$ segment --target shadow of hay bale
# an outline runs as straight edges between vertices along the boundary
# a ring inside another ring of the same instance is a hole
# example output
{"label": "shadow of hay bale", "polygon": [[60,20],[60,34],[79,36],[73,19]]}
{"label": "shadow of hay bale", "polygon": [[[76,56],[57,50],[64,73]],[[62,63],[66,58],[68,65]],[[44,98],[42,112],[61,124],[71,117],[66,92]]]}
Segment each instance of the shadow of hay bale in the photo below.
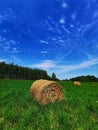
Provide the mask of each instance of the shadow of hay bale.
{"label": "shadow of hay bale", "polygon": [[41,80],[36,80],[32,85],[30,89],[31,96],[40,104],[47,104],[51,102],[55,102],[57,99],[59,101],[63,99],[63,95],[62,88],[57,82],[53,81],[40,79]]}

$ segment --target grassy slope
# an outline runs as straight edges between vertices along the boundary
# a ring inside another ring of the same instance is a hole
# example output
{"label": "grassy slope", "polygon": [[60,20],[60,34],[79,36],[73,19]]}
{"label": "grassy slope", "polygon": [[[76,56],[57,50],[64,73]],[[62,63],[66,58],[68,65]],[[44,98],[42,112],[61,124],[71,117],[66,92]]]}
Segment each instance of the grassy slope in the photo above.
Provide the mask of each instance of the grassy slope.
{"label": "grassy slope", "polygon": [[52,104],[49,104],[45,106],[42,106],[36,103],[36,101],[32,100],[32,97],[30,96],[29,89],[32,83],[32,81],[28,81],[7,80],[0,80],[0,130],[98,130],[98,83],[82,83],[82,87],[75,87],[72,82],[60,82],[60,83],[63,87],[63,91],[65,95],[65,96],[64,100],[60,102],[56,102]]}

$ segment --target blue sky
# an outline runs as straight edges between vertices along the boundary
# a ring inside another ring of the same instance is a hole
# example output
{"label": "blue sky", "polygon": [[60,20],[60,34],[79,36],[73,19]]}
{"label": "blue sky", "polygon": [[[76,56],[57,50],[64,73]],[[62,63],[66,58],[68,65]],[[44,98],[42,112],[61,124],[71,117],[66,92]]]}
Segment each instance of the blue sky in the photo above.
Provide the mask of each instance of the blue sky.
{"label": "blue sky", "polygon": [[12,62],[19,65],[23,66],[27,66],[33,68],[46,69],[50,76],[54,71],[59,79],[64,79],[82,75],[94,75],[98,78],[98,0],[13,0],[0,0],[0,61],[4,61],[8,63]]}

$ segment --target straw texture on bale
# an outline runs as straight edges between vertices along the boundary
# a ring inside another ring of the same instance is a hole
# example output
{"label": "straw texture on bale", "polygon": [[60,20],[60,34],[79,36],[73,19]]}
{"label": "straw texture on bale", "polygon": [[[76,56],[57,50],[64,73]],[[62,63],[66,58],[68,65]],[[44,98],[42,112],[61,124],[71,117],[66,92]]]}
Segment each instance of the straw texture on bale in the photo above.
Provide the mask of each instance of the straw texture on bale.
{"label": "straw texture on bale", "polygon": [[47,104],[51,102],[53,102],[57,100],[59,100],[59,101],[63,99],[63,95],[61,87],[58,83],[53,81],[45,80],[39,79],[41,80],[36,80],[32,85],[30,89],[31,96],[40,104]]}
{"label": "straw texture on bale", "polygon": [[78,81],[74,81],[74,85],[76,86],[80,86],[82,84]]}

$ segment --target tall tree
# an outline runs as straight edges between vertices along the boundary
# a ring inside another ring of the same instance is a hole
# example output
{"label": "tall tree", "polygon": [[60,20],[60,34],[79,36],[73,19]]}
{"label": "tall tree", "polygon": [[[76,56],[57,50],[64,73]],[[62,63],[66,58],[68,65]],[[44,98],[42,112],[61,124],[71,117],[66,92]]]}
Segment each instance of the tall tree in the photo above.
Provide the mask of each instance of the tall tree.
{"label": "tall tree", "polygon": [[51,79],[52,77],[52,80],[57,80],[56,75],[53,71],[52,75]]}

